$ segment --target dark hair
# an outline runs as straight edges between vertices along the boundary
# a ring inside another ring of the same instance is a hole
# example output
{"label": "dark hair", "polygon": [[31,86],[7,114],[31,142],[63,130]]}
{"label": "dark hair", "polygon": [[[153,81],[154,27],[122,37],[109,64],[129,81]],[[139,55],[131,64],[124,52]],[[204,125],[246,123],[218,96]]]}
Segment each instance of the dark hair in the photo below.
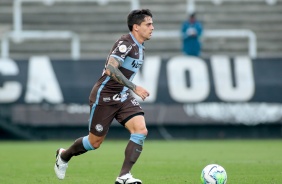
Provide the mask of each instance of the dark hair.
{"label": "dark hair", "polygon": [[130,31],[132,31],[134,23],[135,24],[139,25],[145,20],[143,19],[147,16],[153,17],[151,11],[148,9],[137,9],[139,10],[134,10],[130,12],[127,18],[127,24]]}
{"label": "dark hair", "polygon": [[194,13],[189,14],[189,18],[196,18],[196,12],[192,12]]}

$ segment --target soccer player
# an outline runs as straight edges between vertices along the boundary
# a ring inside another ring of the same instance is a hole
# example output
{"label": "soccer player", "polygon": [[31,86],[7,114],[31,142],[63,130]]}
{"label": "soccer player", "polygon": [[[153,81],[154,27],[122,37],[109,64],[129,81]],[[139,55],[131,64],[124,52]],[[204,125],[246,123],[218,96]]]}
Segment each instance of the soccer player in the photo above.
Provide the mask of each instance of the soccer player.
{"label": "soccer player", "polygon": [[124,161],[119,174],[114,184],[141,184],[142,180],[133,178],[130,171],[142,152],[144,141],[148,133],[145,122],[144,116],[144,112],[136,99],[131,95],[130,90],[144,100],[149,96],[149,92],[141,86],[135,85],[132,81],[134,77],[143,63],[144,59],[144,42],[150,39],[154,29],[152,15],[149,9],[143,9],[139,10],[134,10],[130,12],[127,18],[129,33],[120,37],[114,44],[107,58],[102,75],[93,87],[89,99],[91,113],[89,120],[89,135],[79,138],[67,149],[60,148],[56,151],[56,162],[54,168],[56,174],[59,179],[64,179],[68,163],[73,156],[77,156],[89,151],[98,149],[102,143],[114,118],[130,132],[130,138],[126,148]]}

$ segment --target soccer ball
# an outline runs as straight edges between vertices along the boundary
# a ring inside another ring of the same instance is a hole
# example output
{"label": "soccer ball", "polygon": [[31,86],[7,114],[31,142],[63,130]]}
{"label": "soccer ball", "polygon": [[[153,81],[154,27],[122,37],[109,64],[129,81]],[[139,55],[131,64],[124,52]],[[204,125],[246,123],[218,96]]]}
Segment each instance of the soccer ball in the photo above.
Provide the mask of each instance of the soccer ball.
{"label": "soccer ball", "polygon": [[201,183],[204,184],[226,184],[227,182],[227,174],[224,168],[221,166],[217,164],[209,164],[211,165],[207,165],[202,171],[201,176]]}

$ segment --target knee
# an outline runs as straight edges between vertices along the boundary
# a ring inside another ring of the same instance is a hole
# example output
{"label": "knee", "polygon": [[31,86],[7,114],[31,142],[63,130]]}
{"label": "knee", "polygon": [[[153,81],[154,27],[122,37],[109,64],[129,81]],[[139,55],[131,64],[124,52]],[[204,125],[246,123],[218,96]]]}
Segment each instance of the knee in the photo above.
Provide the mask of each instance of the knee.
{"label": "knee", "polygon": [[148,131],[146,127],[143,129],[142,129],[140,133],[146,136],[148,135]]}
{"label": "knee", "polygon": [[103,140],[101,139],[90,139],[89,141],[92,146],[94,149],[98,149],[101,145]]}
{"label": "knee", "polygon": [[100,147],[101,143],[102,142],[95,142],[90,144],[92,145],[94,149],[98,149]]}
{"label": "knee", "polygon": [[96,139],[90,136],[85,136],[82,141],[83,143],[84,148],[89,151],[90,150],[94,150],[99,148],[103,140],[104,139]]}
{"label": "knee", "polygon": [[133,132],[131,133],[144,134],[142,135],[146,136],[148,135],[148,131],[146,127],[147,126],[141,126],[143,127],[139,127]]}

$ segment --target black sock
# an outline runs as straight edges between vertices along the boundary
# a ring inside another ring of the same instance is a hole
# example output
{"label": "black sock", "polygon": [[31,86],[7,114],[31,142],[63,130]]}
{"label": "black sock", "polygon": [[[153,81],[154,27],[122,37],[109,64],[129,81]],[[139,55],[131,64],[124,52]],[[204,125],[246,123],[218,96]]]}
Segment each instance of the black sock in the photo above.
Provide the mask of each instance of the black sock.
{"label": "black sock", "polygon": [[125,150],[125,157],[121,171],[119,176],[121,176],[125,174],[129,173],[132,167],[135,163],[139,157],[142,151],[142,147],[143,148],[141,145],[137,144],[130,140]]}
{"label": "black sock", "polygon": [[68,149],[63,152],[62,151],[61,158],[62,160],[66,162],[67,162],[73,157],[71,156],[76,156],[84,153],[88,151],[84,148],[82,141],[83,137],[79,138],[78,138]]}

